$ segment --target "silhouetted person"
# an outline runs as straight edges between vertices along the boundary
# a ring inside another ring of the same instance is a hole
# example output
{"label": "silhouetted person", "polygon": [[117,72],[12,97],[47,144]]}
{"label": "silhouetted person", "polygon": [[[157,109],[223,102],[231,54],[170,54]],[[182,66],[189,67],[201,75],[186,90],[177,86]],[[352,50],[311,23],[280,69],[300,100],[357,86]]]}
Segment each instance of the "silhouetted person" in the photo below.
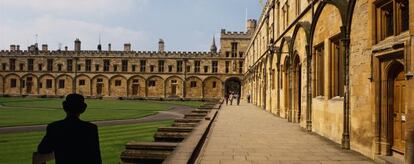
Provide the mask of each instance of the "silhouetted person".
{"label": "silhouetted person", "polygon": [[224,97],[226,104],[227,106],[228,104],[228,102],[229,96],[227,92]]}
{"label": "silhouetted person", "polygon": [[91,123],[80,120],[79,117],[86,109],[87,105],[84,101],[84,96],[77,94],[72,94],[68,95],[63,103],[63,108],[67,115],[65,119],[51,123],[47,127],[46,135],[44,137],[38,147],[38,152],[43,154],[54,152],[56,164],[74,163],[101,164],[101,159],[99,141],[97,126]]}

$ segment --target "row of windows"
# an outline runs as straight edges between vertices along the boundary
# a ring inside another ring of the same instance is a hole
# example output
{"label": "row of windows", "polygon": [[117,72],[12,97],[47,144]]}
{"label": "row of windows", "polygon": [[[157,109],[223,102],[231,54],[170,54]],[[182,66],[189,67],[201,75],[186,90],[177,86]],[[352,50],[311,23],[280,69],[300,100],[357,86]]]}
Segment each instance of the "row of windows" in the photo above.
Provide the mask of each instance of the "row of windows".
{"label": "row of windows", "polygon": [[[27,81],[23,80],[22,83],[22,88],[31,87],[33,83],[32,82],[32,78],[28,76]],[[17,86],[17,79],[13,78],[11,79],[10,80],[10,88],[16,88]],[[58,79],[58,88],[60,89],[65,88],[65,81],[64,79],[60,79],[59,81]],[[46,88],[48,89],[52,88],[52,84],[53,80],[51,79],[46,79]],[[156,85],[156,80],[149,80],[148,85],[150,87],[155,87]],[[190,87],[192,88],[196,88],[197,86],[197,81],[191,81],[190,83]],[[85,81],[84,79],[80,79],[78,82],[79,87],[80,86],[84,86],[85,85]],[[115,80],[115,86],[118,87],[122,85],[122,80]],[[97,81],[98,83],[102,83],[103,81],[104,80],[99,78]],[[178,82],[175,80],[171,80],[172,85],[173,84],[175,84]],[[135,84],[139,82],[137,79],[134,79],[133,82]],[[213,88],[216,88],[216,83],[214,80],[213,84]],[[40,81],[39,86],[39,88],[42,88],[42,84]]]}
{"label": "row of windows", "polygon": [[[103,62],[103,72],[109,72],[111,67],[110,60],[106,59]],[[73,59],[66,59],[66,71],[73,72]],[[193,71],[196,73],[201,73],[201,61],[194,61],[194,67]],[[165,60],[158,60],[158,72],[165,72]],[[89,72],[92,71],[92,61],[88,58],[85,62],[85,71]],[[142,72],[146,72],[147,63],[146,60],[140,60],[140,64],[139,71]],[[9,71],[15,71],[16,59],[9,59]],[[128,72],[128,60],[122,60],[121,69],[122,72]],[[183,72],[183,61],[176,61],[176,72]],[[47,71],[53,71],[53,59],[47,59]],[[218,61],[212,61],[212,73],[218,73]],[[34,71],[33,63],[33,59],[28,59],[28,66],[27,71]],[[243,62],[239,60],[239,73],[242,73]],[[57,64],[57,71],[63,71],[63,64]],[[136,73],[137,69],[137,65],[131,65],[131,71]],[[155,72],[155,65],[149,65],[150,72]],[[203,69],[204,73],[209,73],[209,66],[204,66]],[[82,70],[82,64],[77,64],[76,68],[78,72]],[[39,63],[38,66],[38,71],[43,71],[43,64]],[[100,71],[101,68],[99,64],[95,64],[95,71]],[[112,66],[114,72],[118,72],[118,66],[116,64]],[[185,72],[190,72],[192,67],[187,64]],[[173,72],[173,65],[168,65],[168,72]],[[6,71],[7,64],[2,62],[2,69]],[[24,65],[22,62],[20,65],[20,70],[24,70]],[[236,63],[234,63],[233,71],[237,70],[236,69]],[[226,71],[227,74],[230,71]]]}

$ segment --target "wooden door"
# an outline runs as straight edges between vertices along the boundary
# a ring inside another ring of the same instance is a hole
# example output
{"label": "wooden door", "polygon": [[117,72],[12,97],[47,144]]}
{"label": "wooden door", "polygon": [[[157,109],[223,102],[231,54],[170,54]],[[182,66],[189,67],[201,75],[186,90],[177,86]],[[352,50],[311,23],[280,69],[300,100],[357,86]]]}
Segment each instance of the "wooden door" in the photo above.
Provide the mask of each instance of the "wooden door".
{"label": "wooden door", "polygon": [[28,94],[32,94],[32,86],[33,84],[32,79],[33,78],[29,77],[27,79],[26,89],[26,93]]}
{"label": "wooden door", "polygon": [[137,84],[133,84],[132,87],[132,95],[137,96],[139,93],[139,85]]}
{"label": "wooden door", "polygon": [[171,86],[171,94],[172,96],[176,96],[177,85],[172,84],[174,85]]}
{"label": "wooden door", "polygon": [[102,95],[102,91],[103,85],[102,83],[98,83],[97,86],[97,95]]}
{"label": "wooden door", "polygon": [[400,153],[404,153],[405,147],[405,123],[406,119],[405,112],[405,99],[406,95],[404,93],[406,92],[404,92],[406,88],[404,72],[402,70],[398,75],[394,81],[393,110],[393,144],[392,149]]}

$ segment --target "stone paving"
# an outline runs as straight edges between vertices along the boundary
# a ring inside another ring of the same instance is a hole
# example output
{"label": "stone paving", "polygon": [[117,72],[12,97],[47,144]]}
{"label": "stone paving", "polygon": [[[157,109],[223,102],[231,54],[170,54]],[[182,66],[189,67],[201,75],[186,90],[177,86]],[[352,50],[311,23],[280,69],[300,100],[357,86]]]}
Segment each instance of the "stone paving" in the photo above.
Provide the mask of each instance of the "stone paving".
{"label": "stone paving", "polygon": [[303,163],[310,164],[322,163],[326,164],[335,163],[363,164],[374,163],[373,161],[355,152],[340,149],[340,145],[327,140],[315,134],[305,132],[298,124],[293,124],[284,119],[279,118],[251,104],[241,103],[240,106],[229,106],[223,105],[215,121],[208,137],[207,142],[199,158],[198,163],[217,164],[233,164],[256,163],[260,164],[265,163],[277,164],[294,163]]}

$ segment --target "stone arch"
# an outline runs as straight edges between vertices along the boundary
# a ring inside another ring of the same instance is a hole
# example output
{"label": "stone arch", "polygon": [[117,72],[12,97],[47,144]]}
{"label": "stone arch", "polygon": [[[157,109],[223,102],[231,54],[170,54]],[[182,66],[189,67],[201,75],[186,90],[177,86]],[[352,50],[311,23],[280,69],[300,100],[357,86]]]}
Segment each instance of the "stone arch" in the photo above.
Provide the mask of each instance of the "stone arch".
{"label": "stone arch", "polygon": [[215,76],[209,76],[203,80],[203,88],[204,98],[213,99],[222,98],[223,96],[224,89],[223,86],[224,85],[222,80]]}
{"label": "stone arch", "polygon": [[[186,89],[186,98],[203,98],[203,82],[199,77],[195,76],[189,76],[191,77],[187,77],[185,81]],[[192,83],[195,83],[195,86],[192,86]]]}
{"label": "stone arch", "polygon": [[291,44],[291,37],[287,36],[286,36],[282,38],[278,51],[278,63],[281,64],[280,62],[285,60],[282,59],[284,58],[290,54]]}
{"label": "stone arch", "polygon": [[[69,94],[73,92],[73,80],[72,76],[71,76],[67,74],[62,74],[56,77],[56,95],[61,95],[63,96]],[[63,80],[63,82],[60,82],[60,80]],[[62,85],[64,86],[59,86]],[[60,84],[61,83],[63,84]]]}
{"label": "stone arch", "polygon": [[[12,74],[7,74],[4,78],[4,94],[16,95],[20,95],[21,80],[20,76],[14,73],[10,73]],[[17,83],[14,85],[12,85],[12,81],[14,81]]]}
{"label": "stone arch", "polygon": [[55,95],[56,93],[56,83],[55,79],[57,79],[51,74],[44,74],[39,77],[39,94],[42,95]]}
{"label": "stone arch", "polygon": [[100,74],[96,75],[91,79],[91,86],[92,96],[99,96],[97,97],[105,96],[109,96],[109,78],[107,76]]}
{"label": "stone arch", "polygon": [[181,77],[173,75],[175,76],[173,76],[168,77],[165,81],[165,89],[164,93],[166,94],[165,97],[170,98],[174,98],[183,97],[183,89],[184,83],[183,85],[183,80]]}
{"label": "stone arch", "polygon": [[340,17],[340,18],[342,25],[347,25],[347,21],[349,21],[350,20],[347,12],[348,10],[348,2],[343,0],[331,0],[329,1],[321,1],[316,10],[315,9],[315,14],[313,18],[310,30],[310,38],[309,36],[310,41],[310,45],[313,45],[314,43],[314,39],[316,27],[320,20],[320,18],[322,14],[325,10],[324,10],[326,6],[332,5],[334,8],[338,10]]}
{"label": "stone arch", "polygon": [[128,79],[128,96],[131,97],[145,97],[146,83],[146,79],[143,77],[139,75],[134,75]]}
{"label": "stone arch", "polygon": [[25,95],[33,95],[38,94],[38,84],[39,78],[35,75],[31,73],[27,73],[29,74],[26,74],[21,77],[22,83],[22,94]]}
{"label": "stone arch", "polygon": [[127,78],[125,76],[119,75],[115,75],[111,77],[109,81],[109,96],[116,97],[120,97],[127,96],[127,86],[128,86],[127,82]]}
{"label": "stone arch", "polygon": [[85,96],[92,96],[92,81],[90,77],[88,75],[84,74],[80,74],[75,77],[76,82],[76,93],[78,93]]}
{"label": "stone arch", "polygon": [[[164,97],[164,81],[162,77],[155,75],[153,76],[148,77],[146,81],[147,97]],[[152,82],[155,85],[150,86]]]}

